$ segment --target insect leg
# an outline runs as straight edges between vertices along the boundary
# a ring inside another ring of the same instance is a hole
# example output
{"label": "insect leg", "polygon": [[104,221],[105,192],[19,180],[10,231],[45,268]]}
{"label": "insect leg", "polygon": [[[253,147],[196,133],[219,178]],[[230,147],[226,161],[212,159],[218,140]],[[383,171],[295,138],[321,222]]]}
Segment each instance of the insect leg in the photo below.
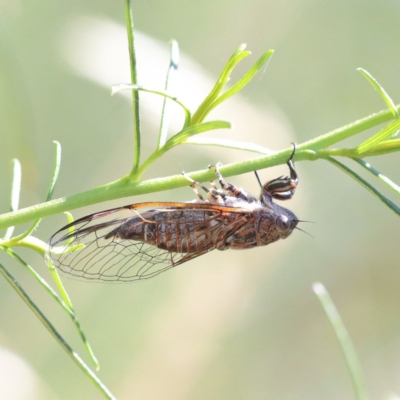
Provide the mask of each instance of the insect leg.
{"label": "insect leg", "polygon": [[[221,186],[221,188],[227,192],[229,196],[233,196],[244,200],[247,201],[253,200],[253,197],[248,195],[240,188],[239,188],[232,184],[225,181],[222,176],[219,170],[219,168],[222,164],[218,162],[215,166],[209,166],[209,168],[214,168],[218,180]],[[215,183],[213,186],[215,187]]]}
{"label": "insect leg", "polygon": [[296,151],[296,146],[293,142],[293,151],[290,157],[287,162],[288,168],[289,166],[290,176],[276,178],[268,182],[263,186],[263,190],[272,197],[281,200],[285,200],[289,199],[293,196],[299,181],[297,173],[296,173],[293,161],[293,158]]}
{"label": "insect leg", "polygon": [[205,191],[207,195],[207,198],[212,201],[211,202],[220,204],[224,204],[224,201],[221,195],[218,191],[219,190],[214,190],[214,188],[212,188],[211,192],[210,190],[199,182],[194,180],[190,177],[184,172],[182,172],[182,174],[191,184],[190,186],[192,189],[196,194],[201,201],[205,201],[203,197],[199,191],[197,187],[199,187]]}

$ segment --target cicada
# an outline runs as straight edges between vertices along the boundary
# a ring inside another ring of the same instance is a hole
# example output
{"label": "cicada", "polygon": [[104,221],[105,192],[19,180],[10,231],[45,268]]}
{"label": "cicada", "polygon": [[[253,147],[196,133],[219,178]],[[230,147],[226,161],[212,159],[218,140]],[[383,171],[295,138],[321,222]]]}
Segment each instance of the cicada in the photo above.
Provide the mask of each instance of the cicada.
{"label": "cicada", "polygon": [[[293,158],[296,146],[287,162],[291,176],[276,178],[261,186],[261,193],[259,199],[247,194],[241,189],[225,181],[219,170],[220,164],[209,167],[214,169],[221,188],[212,181],[209,189],[183,173],[197,195],[197,199],[190,202],[151,202],[139,203],[111,209],[85,216],[63,227],[52,236],[49,242],[51,260],[58,269],[74,277],[97,281],[128,282],[151,278],[167,270],[214,250],[240,250],[267,245],[290,235],[299,221],[291,211],[275,203],[274,199],[286,200],[292,197],[298,183],[298,177],[294,167]],[[200,189],[204,191],[206,198],[200,193]]]}

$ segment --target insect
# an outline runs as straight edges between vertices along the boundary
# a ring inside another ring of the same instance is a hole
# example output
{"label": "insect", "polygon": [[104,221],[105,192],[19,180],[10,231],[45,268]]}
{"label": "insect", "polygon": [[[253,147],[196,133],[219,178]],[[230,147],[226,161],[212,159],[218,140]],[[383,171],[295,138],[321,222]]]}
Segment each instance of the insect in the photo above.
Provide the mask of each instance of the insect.
{"label": "insect", "polygon": [[[212,180],[210,190],[183,173],[197,195],[198,199],[191,202],[148,202],[124,206],[92,214],[76,220],[62,228],[52,236],[49,242],[51,259],[54,265],[63,272],[75,277],[98,281],[126,282],[147,279],[213,250],[244,249],[267,245],[281,239],[287,238],[299,222],[295,215],[289,210],[274,203],[273,199],[291,199],[298,183],[298,177],[292,160],[296,149],[295,144],[293,152],[287,162],[291,176],[273,179],[262,186],[257,174],[262,189],[259,199],[246,194],[243,190],[225,181],[219,171],[220,164],[208,167],[214,169],[221,188],[220,190]],[[200,192],[199,187],[207,195],[205,200]]]}

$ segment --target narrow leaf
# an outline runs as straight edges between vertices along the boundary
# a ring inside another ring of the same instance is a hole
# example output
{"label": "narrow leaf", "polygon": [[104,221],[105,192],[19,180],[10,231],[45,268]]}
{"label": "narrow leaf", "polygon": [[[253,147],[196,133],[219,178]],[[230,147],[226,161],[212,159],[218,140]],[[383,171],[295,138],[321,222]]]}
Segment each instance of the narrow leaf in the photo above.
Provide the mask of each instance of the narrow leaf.
{"label": "narrow leaf", "polygon": [[120,91],[125,90],[141,91],[158,95],[162,96],[171,100],[180,106],[183,110],[185,114],[185,118],[184,127],[188,126],[191,120],[191,114],[189,109],[181,102],[175,97],[168,93],[164,91],[150,89],[138,86],[139,85],[122,84],[112,85],[112,95]]}
{"label": "narrow leaf", "polygon": [[362,68],[358,68],[357,70],[362,74],[379,94],[386,104],[391,111],[393,115],[394,118],[398,118],[399,114],[396,105],[385,90],[379,83],[369,72]]}
{"label": "narrow leaf", "polygon": [[55,145],[55,154],[53,171],[47,196],[45,201],[47,201],[51,200],[58,177],[60,169],[61,163],[61,146],[59,142],[57,141],[52,141]]}
{"label": "narrow leaf", "polygon": [[382,129],[374,135],[355,148],[355,150],[358,154],[362,154],[367,151],[372,149],[380,143],[386,140],[391,138],[400,128],[400,117],[387,125]]}
{"label": "narrow leaf", "polygon": [[210,111],[218,105],[244,88],[254,77],[265,65],[269,60],[272,56],[274,52],[273,50],[269,50],[260,57],[259,59],[241,79],[229,89],[215,100],[209,110]]}
{"label": "narrow leaf", "polygon": [[248,151],[259,153],[264,155],[268,155],[273,153],[273,151],[264,147],[263,146],[248,142],[244,142],[226,139],[213,138],[193,137],[189,137],[183,144],[203,145],[212,146],[217,146],[239,150],[243,150]]}
{"label": "narrow leaf", "polygon": [[[169,67],[167,73],[165,85],[165,92],[172,92],[173,88],[176,78],[178,68],[179,60],[179,47],[176,41],[172,40],[170,44],[170,62]],[[157,149],[161,148],[165,144],[167,136],[169,123],[169,101],[167,97],[164,97],[163,106],[161,116],[161,120],[158,140]]]}
{"label": "narrow leaf", "polygon": [[363,157],[370,156],[375,156],[380,155],[387,154],[391,152],[395,152],[400,151],[400,139],[389,139],[391,140],[386,140],[378,144],[371,149],[364,152],[363,153]]}
{"label": "narrow leaf", "polygon": [[355,349],[348,332],[329,294],[321,283],[314,283],[313,290],[317,296],[340,344],[345,360],[351,376],[356,395],[358,400],[367,400],[368,398],[366,386],[363,376],[362,369]]}
{"label": "narrow leaf", "polygon": [[0,249],[6,253],[26,268],[28,271],[34,278],[50,295],[62,308],[71,318],[75,325],[88,354],[96,368],[99,369],[99,364],[95,355],[85,335],[77,317],[73,309],[72,304],[67,305],[47,283],[34,269],[21,258],[10,248],[6,246],[0,245]]}
{"label": "narrow leaf", "polygon": [[[141,137],[139,92],[133,90],[132,95],[132,104],[133,126],[133,163],[131,175],[135,175],[140,165],[141,147]],[[136,53],[135,42],[133,12],[133,6],[132,4],[133,0],[125,0],[126,27],[127,31],[130,66],[131,84],[134,85],[138,84]]]}
{"label": "narrow leaf", "polygon": [[179,144],[183,143],[190,137],[207,131],[219,129],[231,129],[231,124],[226,121],[210,121],[204,123],[191,126],[188,127],[182,131],[178,133],[169,139],[164,146],[164,150],[166,151],[175,146]]}
{"label": "narrow leaf", "polygon": [[[51,200],[59,173],[61,164],[61,146],[58,141],[54,141],[55,147],[55,153],[53,170],[51,179],[48,191],[46,198],[46,202]],[[23,239],[31,234],[37,227],[42,219],[38,219],[33,223],[31,227],[21,234],[13,239],[13,241],[17,242]]]}
{"label": "narrow leaf", "polygon": [[[10,206],[10,211],[12,212],[18,210],[20,194],[21,186],[21,176],[22,176],[20,160],[14,159],[12,161],[12,181],[11,185]],[[4,236],[4,240],[9,240],[12,236],[15,227],[13,226],[8,227]]]}
{"label": "narrow leaf", "polygon": [[251,54],[250,52],[244,50],[246,45],[241,45],[233,54],[228,62],[225,66],[216,83],[214,87],[209,94],[200,105],[194,114],[193,113],[191,124],[197,124],[201,123],[209,112],[210,107],[218,97],[221,92],[229,81],[231,73],[235,66],[243,59]]}
{"label": "narrow leaf", "polygon": [[400,195],[400,187],[388,178],[382,174],[374,168],[368,163],[361,159],[356,158],[354,160],[367,170],[376,176],[380,180],[393,190],[398,194]]}
{"label": "narrow leaf", "polygon": [[398,215],[400,215],[400,208],[376,189],[357,174],[346,166],[335,159],[330,157],[326,159],[345,172],[358,182],[377,197],[387,206],[392,210]]}
{"label": "narrow leaf", "polygon": [[25,302],[51,334],[77,365],[94,384],[107,399],[115,400],[115,398],[105,385],[101,381],[90,369],[81,358],[64,339],[38,307],[32,300],[21,286],[2,264],[0,264],[0,272],[21,298]]}

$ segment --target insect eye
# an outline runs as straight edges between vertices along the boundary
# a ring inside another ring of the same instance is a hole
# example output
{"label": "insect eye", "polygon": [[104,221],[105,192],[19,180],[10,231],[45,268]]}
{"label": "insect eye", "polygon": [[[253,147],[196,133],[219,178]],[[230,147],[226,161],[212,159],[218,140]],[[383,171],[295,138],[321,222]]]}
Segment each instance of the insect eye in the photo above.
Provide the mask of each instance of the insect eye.
{"label": "insect eye", "polygon": [[287,217],[282,215],[281,215],[277,217],[276,222],[277,227],[280,231],[285,232],[289,231],[291,227],[291,223]]}

